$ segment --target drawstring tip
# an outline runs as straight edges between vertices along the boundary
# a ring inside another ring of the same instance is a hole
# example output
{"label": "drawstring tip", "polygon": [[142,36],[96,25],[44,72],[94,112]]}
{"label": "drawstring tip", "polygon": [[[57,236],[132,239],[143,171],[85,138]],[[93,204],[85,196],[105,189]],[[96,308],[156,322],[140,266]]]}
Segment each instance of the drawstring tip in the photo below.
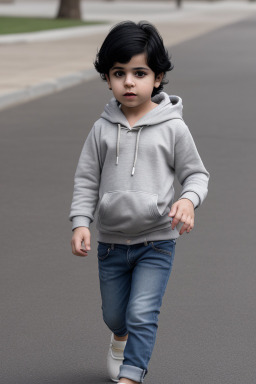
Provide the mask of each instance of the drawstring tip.
{"label": "drawstring tip", "polygon": [[135,172],[135,167],[133,167],[131,175],[133,176]]}
{"label": "drawstring tip", "polygon": [[118,165],[118,155],[116,158],[116,165]]}

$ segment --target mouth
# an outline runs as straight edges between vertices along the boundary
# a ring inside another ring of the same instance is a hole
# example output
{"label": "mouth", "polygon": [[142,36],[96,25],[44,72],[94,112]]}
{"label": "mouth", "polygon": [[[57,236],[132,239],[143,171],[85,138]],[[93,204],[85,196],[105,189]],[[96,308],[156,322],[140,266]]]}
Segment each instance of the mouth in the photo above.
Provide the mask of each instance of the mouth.
{"label": "mouth", "polygon": [[129,97],[135,96],[137,95],[131,92],[127,92],[123,95]]}

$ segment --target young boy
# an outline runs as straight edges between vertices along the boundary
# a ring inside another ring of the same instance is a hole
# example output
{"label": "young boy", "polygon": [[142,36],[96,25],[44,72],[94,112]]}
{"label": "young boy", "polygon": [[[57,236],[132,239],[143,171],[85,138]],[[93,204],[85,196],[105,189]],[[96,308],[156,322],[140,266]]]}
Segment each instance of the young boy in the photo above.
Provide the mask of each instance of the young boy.
{"label": "young boy", "polygon": [[[158,318],[163,297],[173,263],[176,239],[185,232],[189,233],[194,228],[194,209],[202,203],[207,194],[209,175],[201,160],[189,130],[182,117],[182,99],[177,96],[169,96],[162,91],[166,72],[173,68],[162,40],[154,26],[145,22],[124,22],[115,26],[107,36],[96,58],[95,67],[112,91],[114,96],[106,107],[99,120],[95,123],[84,144],[75,175],[73,199],[69,218],[73,223],[72,228],[74,232],[71,243],[73,255],[87,256],[91,248],[89,225],[93,221],[98,202],[98,261],[103,317],[104,321],[112,332],[107,361],[108,372],[112,380],[121,383],[131,384],[143,382],[155,342]],[[175,173],[182,187],[181,195],[175,203],[173,183]]]}

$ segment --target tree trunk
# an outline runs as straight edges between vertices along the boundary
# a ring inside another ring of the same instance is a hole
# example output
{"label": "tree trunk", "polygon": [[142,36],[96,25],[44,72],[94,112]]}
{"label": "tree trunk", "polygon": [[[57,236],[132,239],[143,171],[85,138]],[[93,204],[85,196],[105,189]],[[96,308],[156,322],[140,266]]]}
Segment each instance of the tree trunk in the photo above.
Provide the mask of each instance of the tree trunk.
{"label": "tree trunk", "polygon": [[81,19],[80,2],[80,0],[60,0],[60,4],[57,16],[57,18],[77,19]]}
{"label": "tree trunk", "polygon": [[176,0],[176,2],[177,8],[181,8],[182,4],[182,0]]}

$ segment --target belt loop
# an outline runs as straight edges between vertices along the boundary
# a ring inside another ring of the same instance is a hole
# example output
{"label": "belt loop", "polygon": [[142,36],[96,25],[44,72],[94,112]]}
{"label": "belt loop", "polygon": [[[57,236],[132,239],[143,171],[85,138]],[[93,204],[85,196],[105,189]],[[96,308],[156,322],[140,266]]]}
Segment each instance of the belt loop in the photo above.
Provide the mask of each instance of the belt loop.
{"label": "belt loop", "polygon": [[145,247],[146,246],[148,246],[148,243],[146,239],[144,242]]}
{"label": "belt loop", "polygon": [[114,243],[111,244],[111,249],[114,250]]}

